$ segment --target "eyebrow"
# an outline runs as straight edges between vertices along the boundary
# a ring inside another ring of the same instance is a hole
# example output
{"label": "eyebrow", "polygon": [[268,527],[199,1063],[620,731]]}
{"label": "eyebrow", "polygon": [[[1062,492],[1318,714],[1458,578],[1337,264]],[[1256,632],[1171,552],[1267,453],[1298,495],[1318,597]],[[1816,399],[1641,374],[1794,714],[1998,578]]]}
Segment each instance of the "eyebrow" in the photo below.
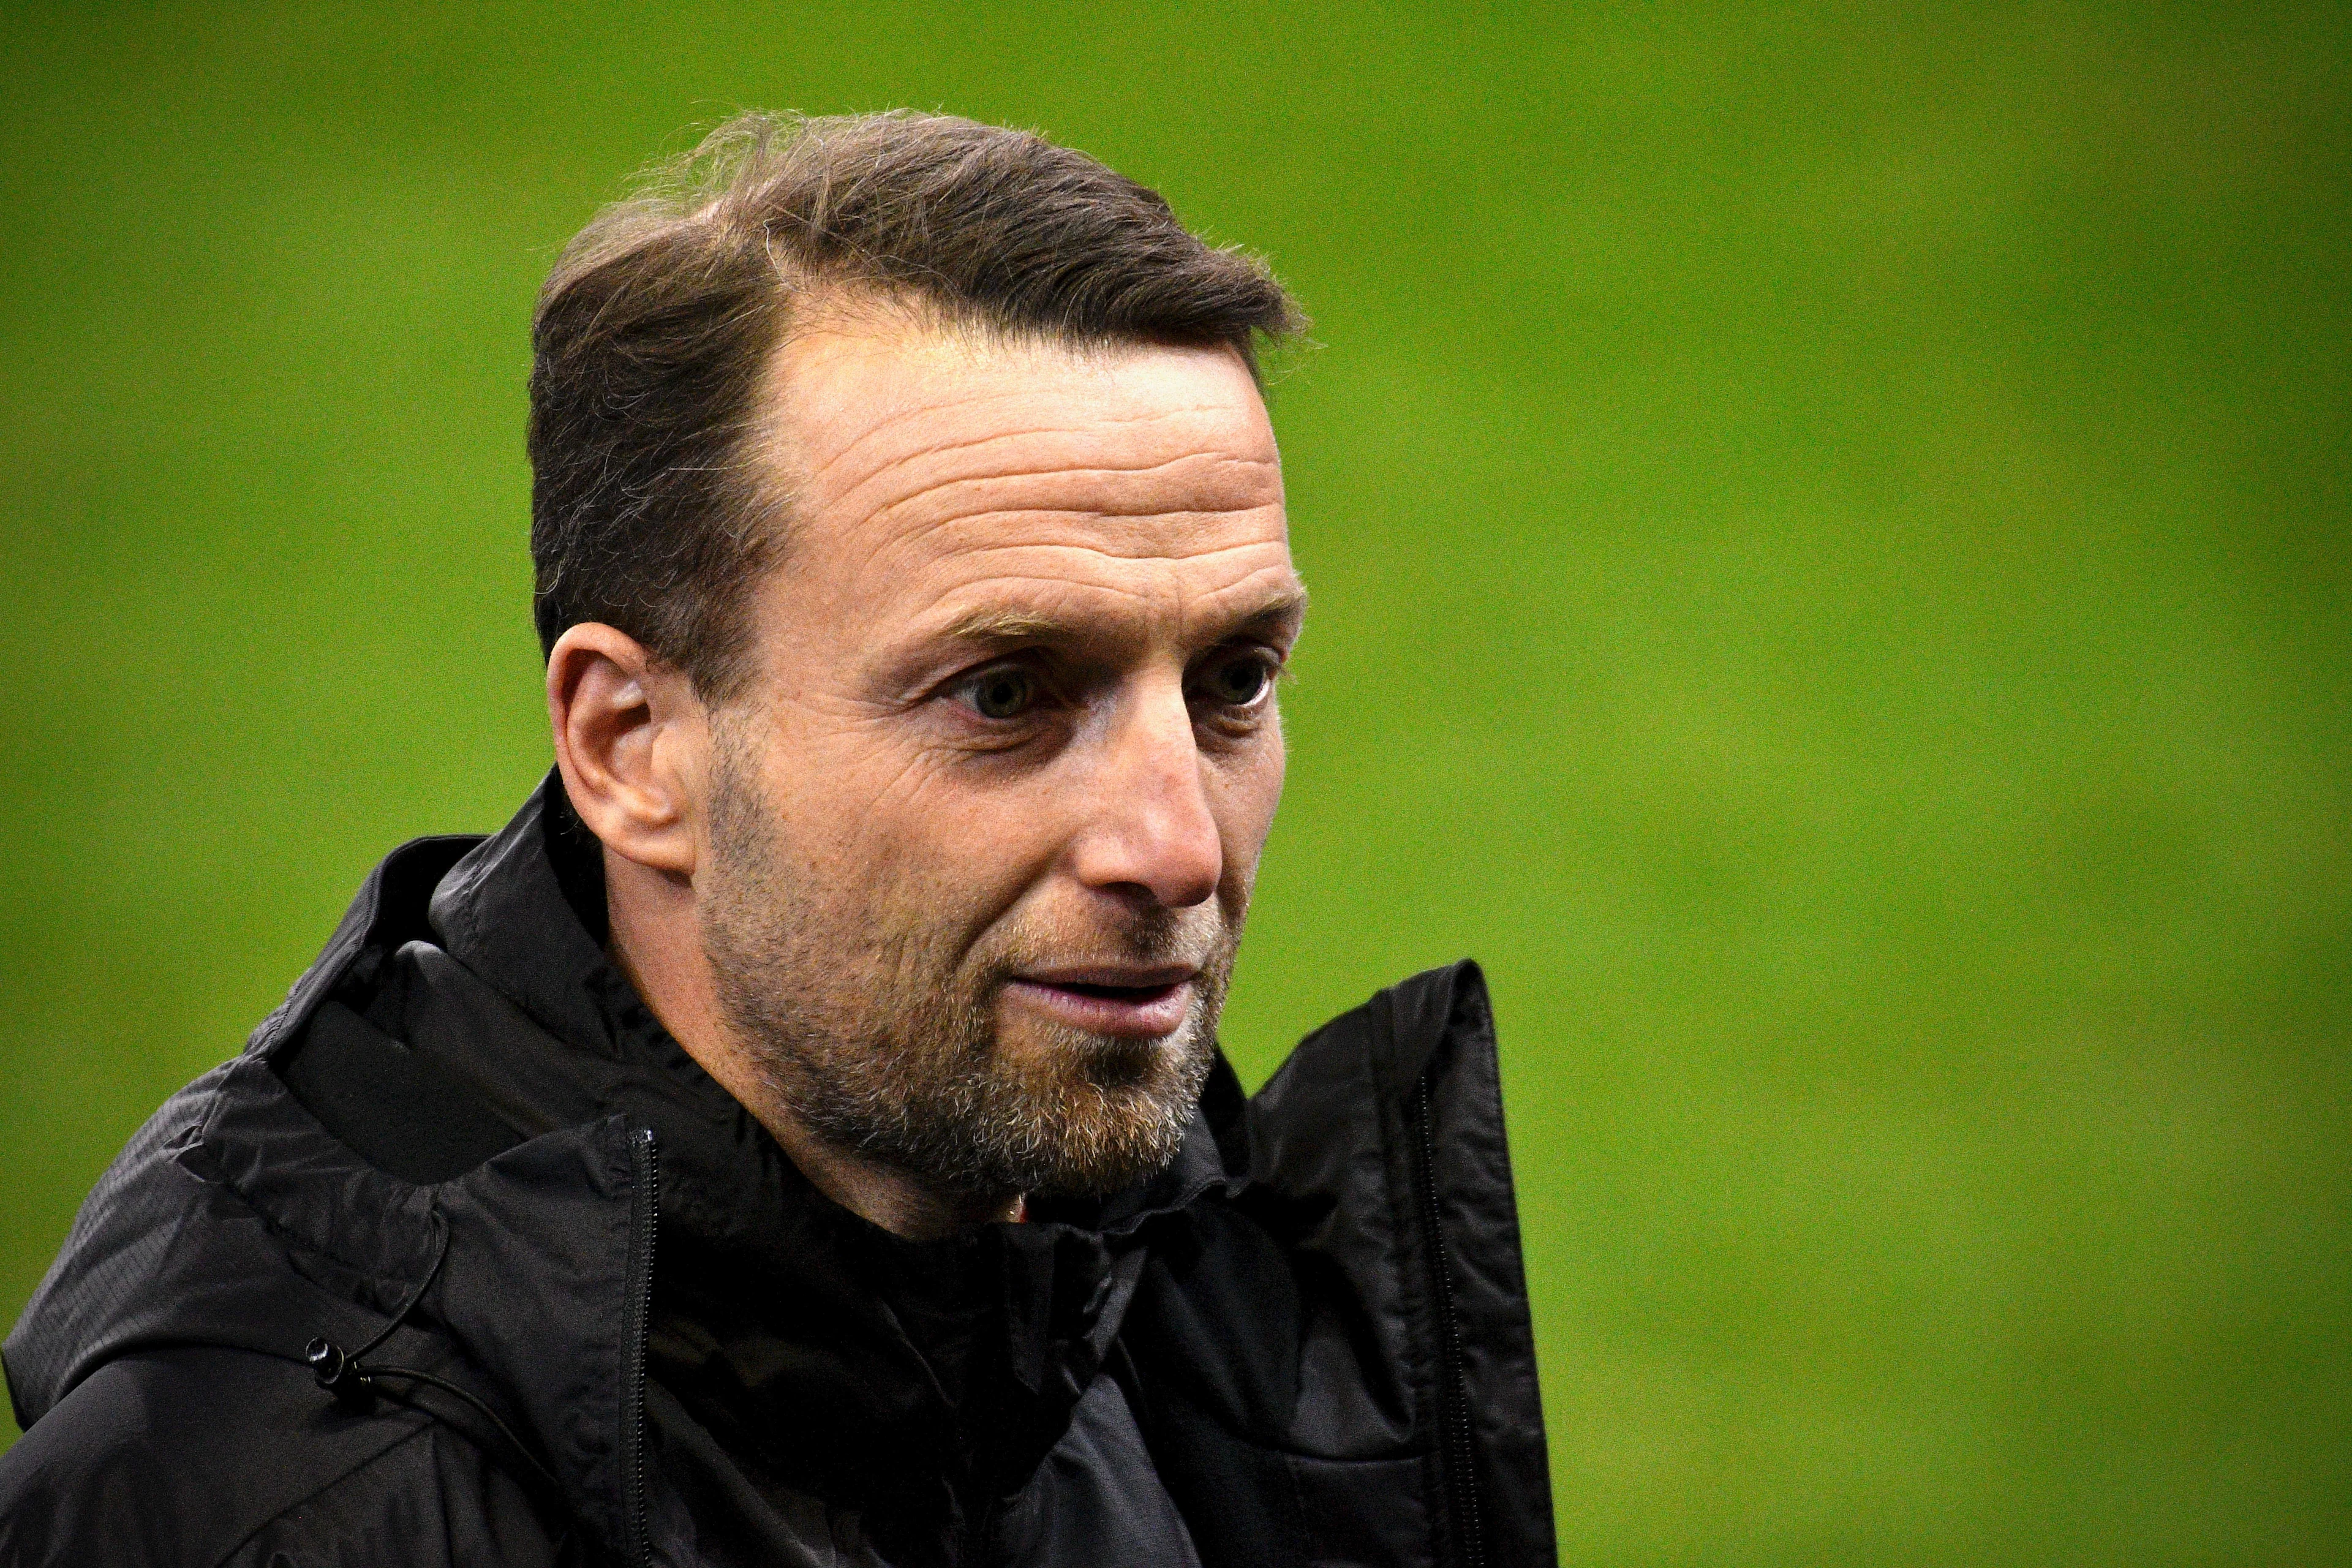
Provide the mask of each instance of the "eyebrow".
{"label": "eyebrow", "polygon": [[1068,634],[1069,624],[1052,616],[1024,610],[984,608],[966,613],[942,629],[941,636],[951,640],[996,643],[1055,640]]}
{"label": "eyebrow", "polygon": [[[940,635],[945,639],[994,645],[1080,641],[1085,632],[1081,623],[1031,610],[985,607],[971,611],[948,625]],[[1303,619],[1308,597],[1302,585],[1273,595],[1234,621],[1224,635],[1295,624]]]}

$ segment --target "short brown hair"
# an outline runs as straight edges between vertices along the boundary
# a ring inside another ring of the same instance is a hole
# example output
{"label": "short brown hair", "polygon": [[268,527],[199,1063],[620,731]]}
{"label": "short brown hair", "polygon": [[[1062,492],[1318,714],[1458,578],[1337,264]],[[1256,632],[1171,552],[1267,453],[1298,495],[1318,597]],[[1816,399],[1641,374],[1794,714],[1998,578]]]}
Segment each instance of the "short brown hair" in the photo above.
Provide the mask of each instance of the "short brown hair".
{"label": "short brown hair", "polygon": [[528,446],[533,470],[534,614],[543,649],[580,621],[609,622],[684,671],[706,698],[730,696],[743,679],[747,590],[778,560],[782,531],[775,499],[743,454],[759,415],[755,395],[795,298],[818,290],[861,290],[917,305],[949,325],[1088,346],[1131,342],[1231,345],[1255,372],[1257,339],[1295,334],[1306,322],[1262,260],[1192,236],[1156,192],[1039,136],[949,116],[895,111],[834,118],[740,114],[595,218],[570,243],[541,290],[534,320]]}

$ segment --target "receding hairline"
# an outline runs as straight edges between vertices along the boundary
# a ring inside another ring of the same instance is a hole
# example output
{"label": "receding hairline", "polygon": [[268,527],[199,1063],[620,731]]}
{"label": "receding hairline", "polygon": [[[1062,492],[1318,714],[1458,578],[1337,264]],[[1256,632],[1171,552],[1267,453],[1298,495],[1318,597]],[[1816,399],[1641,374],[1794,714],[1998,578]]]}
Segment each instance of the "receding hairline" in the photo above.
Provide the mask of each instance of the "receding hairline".
{"label": "receding hairline", "polygon": [[[811,290],[805,309],[798,299],[782,315],[761,371],[756,396],[761,405],[740,450],[744,459],[761,464],[763,524],[776,534],[779,569],[801,520],[794,515],[804,485],[820,475],[797,467],[805,458],[795,416],[806,406],[793,383],[793,351],[822,340],[870,344],[877,353],[903,359],[939,350],[961,360],[963,367],[983,370],[989,362],[1043,357],[1108,372],[1124,361],[1163,353],[1199,353],[1224,360],[1246,380],[1256,417],[1271,420],[1251,362],[1230,343],[1085,337],[1007,328],[983,318],[940,313],[929,301],[853,283],[824,285]],[[1162,411],[1169,416],[1207,409],[1205,405]],[[859,444],[855,441],[829,458],[827,468]]]}
{"label": "receding hairline", "polygon": [[[1220,336],[1189,337],[1010,322],[982,310],[957,306],[923,290],[864,279],[819,278],[783,279],[784,296],[776,308],[775,330],[766,350],[763,383],[772,383],[783,352],[799,342],[820,337],[868,340],[884,348],[920,351],[928,346],[961,352],[972,358],[1044,354],[1106,366],[1130,356],[1158,352],[1201,353],[1226,358],[1249,376],[1262,402],[1265,389],[1257,360],[1232,339]],[[781,390],[763,384],[762,392]]]}

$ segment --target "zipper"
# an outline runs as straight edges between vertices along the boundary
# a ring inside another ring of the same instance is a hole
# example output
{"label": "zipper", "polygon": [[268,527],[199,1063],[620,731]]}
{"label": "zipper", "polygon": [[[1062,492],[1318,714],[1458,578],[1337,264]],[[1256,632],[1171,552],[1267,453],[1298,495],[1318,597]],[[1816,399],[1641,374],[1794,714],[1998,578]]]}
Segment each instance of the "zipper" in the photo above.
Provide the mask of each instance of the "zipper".
{"label": "zipper", "polygon": [[1433,1067],[1421,1077],[1413,1106],[1419,1136],[1412,1145],[1414,1172],[1428,1238],[1433,1299],[1436,1309],[1440,1357],[1439,1410],[1441,1475],[1465,1568],[1484,1568],[1486,1560],[1474,1456],[1470,1410],[1462,1340],[1435,1182],[1432,1089]]}
{"label": "zipper", "polygon": [[624,1525],[632,1556],[644,1568],[653,1568],[646,1492],[646,1367],[654,1284],[655,1245],[658,1223],[657,1150],[652,1131],[640,1129],[632,1134],[631,1159],[635,1185],[633,1205],[633,1293],[629,1305],[628,1337],[629,1359],[625,1367]]}

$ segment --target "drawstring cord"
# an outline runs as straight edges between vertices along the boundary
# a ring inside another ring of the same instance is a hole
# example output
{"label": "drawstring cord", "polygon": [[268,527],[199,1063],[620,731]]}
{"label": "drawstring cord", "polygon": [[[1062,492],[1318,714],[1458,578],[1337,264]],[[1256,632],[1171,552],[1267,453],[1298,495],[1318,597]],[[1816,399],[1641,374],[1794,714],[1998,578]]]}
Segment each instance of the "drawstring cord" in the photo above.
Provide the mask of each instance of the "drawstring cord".
{"label": "drawstring cord", "polygon": [[449,1242],[447,1227],[435,1215],[438,1238],[434,1258],[424,1278],[385,1325],[354,1352],[347,1352],[323,1335],[309,1341],[304,1356],[319,1385],[348,1410],[363,1410],[376,1393],[429,1415],[435,1413],[400,1392],[379,1384],[378,1379],[390,1378],[432,1386],[464,1402],[486,1420],[510,1448],[558,1498],[562,1495],[561,1484],[492,1407],[474,1394],[453,1382],[416,1369],[367,1363],[364,1358],[383,1344],[407,1318],[433,1285],[446,1257]]}
{"label": "drawstring cord", "polygon": [[364,1357],[384,1342],[421,1301],[435,1282],[446,1257],[450,1238],[446,1223],[436,1213],[433,1216],[436,1237],[434,1258],[424,1278],[383,1328],[354,1352],[347,1353],[324,1336],[313,1338],[305,1348],[305,1357],[320,1386],[346,1403],[363,1403],[369,1370],[360,1364]]}

